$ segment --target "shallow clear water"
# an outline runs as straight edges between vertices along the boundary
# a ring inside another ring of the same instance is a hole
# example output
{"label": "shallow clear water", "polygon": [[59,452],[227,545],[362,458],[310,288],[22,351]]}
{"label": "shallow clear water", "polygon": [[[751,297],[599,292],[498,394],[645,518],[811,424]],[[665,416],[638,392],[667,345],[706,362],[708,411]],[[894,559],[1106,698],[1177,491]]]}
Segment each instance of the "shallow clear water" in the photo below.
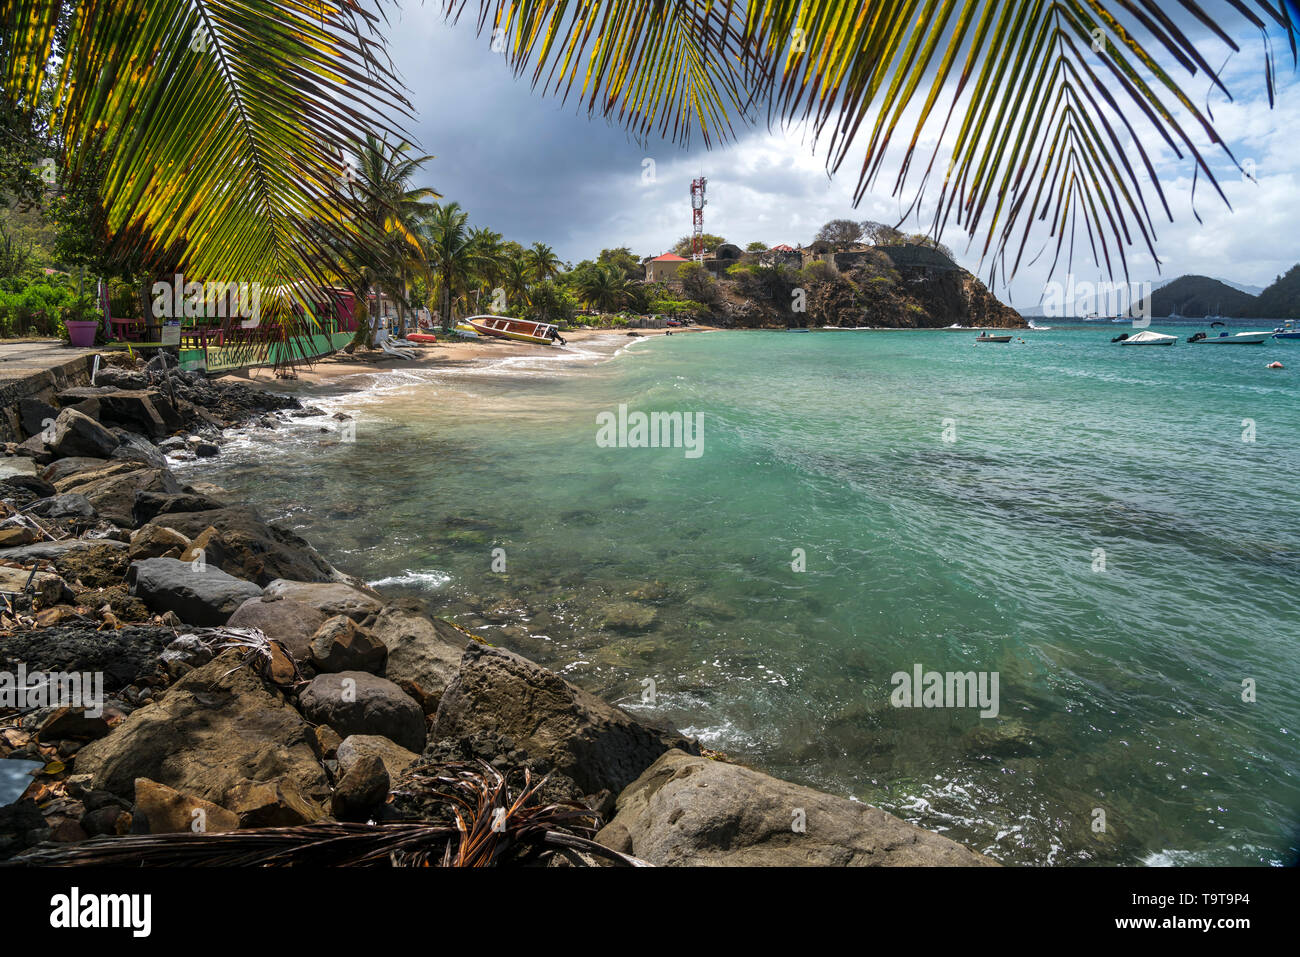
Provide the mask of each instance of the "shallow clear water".
{"label": "shallow clear water", "polygon": [[32,772],[42,767],[42,762],[14,758],[0,759],[0,806],[8,805],[16,801],[32,783]]}
{"label": "shallow clear water", "polygon": [[[355,443],[338,443],[333,420],[307,419],[288,432],[250,432],[214,461],[182,468],[188,479],[212,481],[286,519],[344,569],[431,600],[434,608],[634,711],[655,713],[747,764],[889,809],[1011,863],[1280,863],[1294,859],[1300,828],[1300,677],[1300,544],[1294,487],[1300,461],[1300,346],[1129,348],[1110,346],[1111,327],[1024,332],[1024,344],[974,345],[972,332],[763,332],[658,337],[602,359],[629,340],[613,337],[566,361],[510,361],[481,368],[410,374],[382,389],[308,401],[358,413]],[[891,676],[920,664],[925,670],[998,673],[1000,716],[982,719],[971,708],[893,708]],[[596,415],[624,403],[632,410],[703,412],[703,451],[598,447]],[[641,704],[643,679],[655,681],[655,707]],[[506,574],[491,571],[495,548],[505,551]],[[1243,680],[1256,682],[1257,701],[1242,701]],[[793,549],[805,550],[806,572],[792,570]]]}

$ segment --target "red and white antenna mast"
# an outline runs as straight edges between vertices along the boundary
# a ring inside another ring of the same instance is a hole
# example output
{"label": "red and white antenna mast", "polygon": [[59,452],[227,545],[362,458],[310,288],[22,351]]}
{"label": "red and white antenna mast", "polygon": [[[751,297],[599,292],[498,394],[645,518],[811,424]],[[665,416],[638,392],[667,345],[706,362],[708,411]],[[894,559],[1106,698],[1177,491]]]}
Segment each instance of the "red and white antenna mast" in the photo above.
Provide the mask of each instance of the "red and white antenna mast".
{"label": "red and white antenna mast", "polygon": [[705,198],[706,178],[702,176],[691,182],[691,202],[693,214],[692,255],[692,260],[696,262],[702,262],[704,253],[703,234],[703,208],[707,202]]}

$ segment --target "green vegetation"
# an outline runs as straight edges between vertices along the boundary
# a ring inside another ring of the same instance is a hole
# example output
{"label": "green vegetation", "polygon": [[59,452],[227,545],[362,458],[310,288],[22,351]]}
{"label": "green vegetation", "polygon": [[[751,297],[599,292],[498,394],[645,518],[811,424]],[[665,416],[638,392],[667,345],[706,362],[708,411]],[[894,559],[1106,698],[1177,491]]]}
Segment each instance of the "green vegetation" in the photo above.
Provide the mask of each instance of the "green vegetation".
{"label": "green vegetation", "polygon": [[[678,240],[670,251],[676,255],[686,258],[691,257],[693,237],[688,235]],[[702,237],[703,247],[706,252],[714,250],[727,241],[723,237],[715,234],[704,233]]]}

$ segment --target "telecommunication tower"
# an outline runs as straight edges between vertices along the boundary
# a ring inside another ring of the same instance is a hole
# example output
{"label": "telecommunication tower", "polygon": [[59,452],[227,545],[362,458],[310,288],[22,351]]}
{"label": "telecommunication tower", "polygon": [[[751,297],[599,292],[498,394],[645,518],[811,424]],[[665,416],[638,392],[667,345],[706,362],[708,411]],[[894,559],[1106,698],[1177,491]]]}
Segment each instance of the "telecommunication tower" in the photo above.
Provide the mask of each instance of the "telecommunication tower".
{"label": "telecommunication tower", "polygon": [[702,176],[691,182],[691,202],[693,214],[692,255],[692,260],[696,262],[702,262],[704,253],[703,234],[703,208],[707,203],[705,198],[706,178]]}

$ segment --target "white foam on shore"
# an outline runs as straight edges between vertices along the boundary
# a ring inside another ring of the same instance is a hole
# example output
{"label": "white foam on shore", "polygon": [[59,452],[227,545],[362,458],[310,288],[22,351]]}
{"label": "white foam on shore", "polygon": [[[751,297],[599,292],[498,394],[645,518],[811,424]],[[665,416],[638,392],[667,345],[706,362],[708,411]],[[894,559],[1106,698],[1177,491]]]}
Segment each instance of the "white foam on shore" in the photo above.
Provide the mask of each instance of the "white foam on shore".
{"label": "white foam on shore", "polygon": [[452,580],[451,574],[435,570],[425,571],[408,570],[399,575],[391,576],[368,582],[369,587],[377,588],[392,586],[416,587],[426,590],[437,590]]}

